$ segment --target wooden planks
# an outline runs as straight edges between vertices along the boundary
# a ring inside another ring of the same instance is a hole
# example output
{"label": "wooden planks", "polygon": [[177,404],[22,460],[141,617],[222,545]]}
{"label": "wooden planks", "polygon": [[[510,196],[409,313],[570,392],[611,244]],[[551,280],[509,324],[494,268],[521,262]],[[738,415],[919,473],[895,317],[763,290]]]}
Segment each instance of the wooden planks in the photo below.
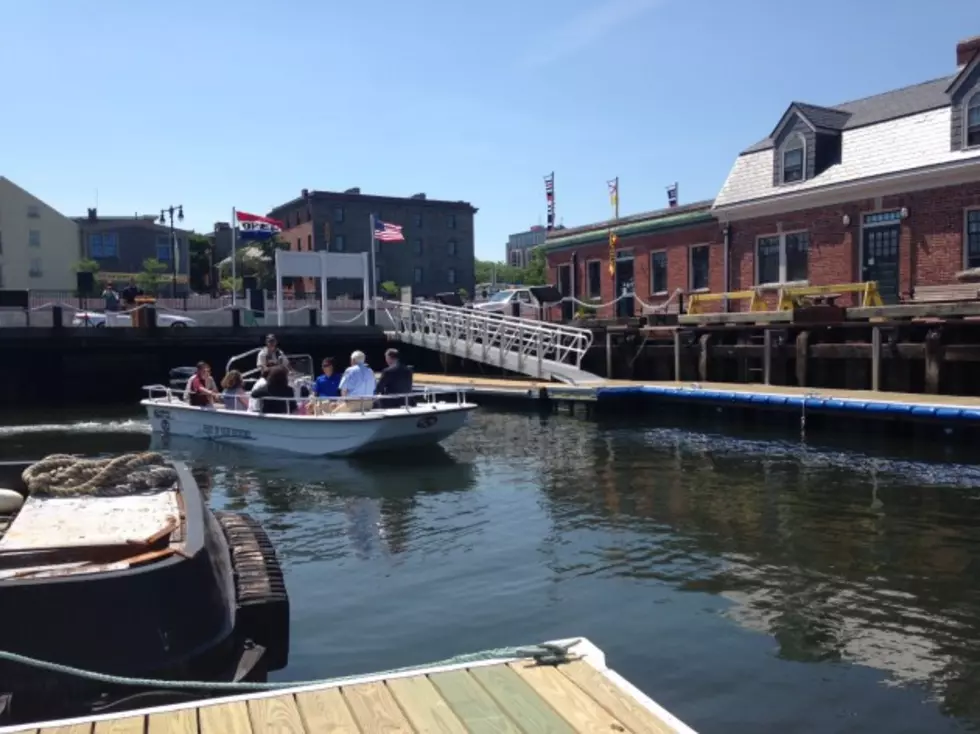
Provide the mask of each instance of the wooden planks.
{"label": "wooden planks", "polygon": [[367,734],[393,732],[447,734],[568,734],[588,733],[673,734],[676,730],[619,688],[614,682],[585,662],[577,661],[557,666],[520,662],[463,668],[301,692],[215,703],[199,706],[38,730],[37,734]]}

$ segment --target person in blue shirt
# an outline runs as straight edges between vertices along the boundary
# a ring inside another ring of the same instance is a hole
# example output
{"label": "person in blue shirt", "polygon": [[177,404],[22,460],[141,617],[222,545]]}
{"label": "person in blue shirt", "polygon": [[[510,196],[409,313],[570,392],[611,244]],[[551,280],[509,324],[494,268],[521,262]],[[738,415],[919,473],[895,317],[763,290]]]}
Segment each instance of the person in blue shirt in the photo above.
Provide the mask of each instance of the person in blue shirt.
{"label": "person in blue shirt", "polygon": [[[340,396],[340,384],[341,376],[335,372],[334,366],[332,358],[323,358],[322,365],[323,374],[317,377],[314,386],[314,394],[316,398],[335,398]],[[329,401],[333,403],[336,401]]]}

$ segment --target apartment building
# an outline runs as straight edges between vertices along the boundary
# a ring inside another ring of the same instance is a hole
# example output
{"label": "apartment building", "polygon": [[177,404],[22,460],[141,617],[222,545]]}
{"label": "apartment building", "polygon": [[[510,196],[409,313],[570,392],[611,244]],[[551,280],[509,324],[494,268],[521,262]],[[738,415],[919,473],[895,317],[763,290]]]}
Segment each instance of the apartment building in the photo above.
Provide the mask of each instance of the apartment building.
{"label": "apartment building", "polygon": [[0,175],[0,288],[40,290],[70,290],[76,287],[75,266],[80,258],[78,229],[77,224],[8,179]]}

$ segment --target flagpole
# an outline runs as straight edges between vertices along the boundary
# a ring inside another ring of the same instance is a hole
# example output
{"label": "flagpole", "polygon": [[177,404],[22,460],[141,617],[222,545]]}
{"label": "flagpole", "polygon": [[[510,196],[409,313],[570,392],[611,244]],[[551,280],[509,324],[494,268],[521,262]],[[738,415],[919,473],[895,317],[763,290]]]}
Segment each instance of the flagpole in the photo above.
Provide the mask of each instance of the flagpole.
{"label": "flagpole", "polygon": [[236,282],[237,270],[236,265],[237,213],[233,206],[231,218],[231,270],[232,292],[232,306],[237,307],[237,286]]}
{"label": "flagpole", "polygon": [[[372,212],[370,215],[370,254],[369,261],[371,290],[370,295],[371,300],[368,305],[369,313],[373,316],[376,304],[377,278],[377,273],[375,261],[376,240],[375,231],[376,223],[375,216]],[[375,320],[372,318],[370,322],[372,326]]]}

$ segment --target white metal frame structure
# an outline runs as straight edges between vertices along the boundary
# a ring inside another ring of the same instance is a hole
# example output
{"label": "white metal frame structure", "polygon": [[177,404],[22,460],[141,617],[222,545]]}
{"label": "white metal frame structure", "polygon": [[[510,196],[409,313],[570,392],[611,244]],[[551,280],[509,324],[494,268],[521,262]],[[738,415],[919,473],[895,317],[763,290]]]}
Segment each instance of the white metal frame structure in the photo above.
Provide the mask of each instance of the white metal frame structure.
{"label": "white metal frame structure", "polygon": [[473,309],[448,306],[433,303],[413,304],[386,302],[385,308],[399,339],[404,342],[539,378],[573,384],[601,382],[601,378],[580,368],[582,359],[592,345],[593,333],[589,330]]}
{"label": "white metal frame structure", "polygon": [[[325,327],[328,323],[328,278],[341,278],[362,279],[365,305],[371,297],[371,279],[368,253],[356,253],[348,254],[324,252],[296,252],[281,250],[275,251],[277,324],[282,327],[285,320],[282,277],[308,277],[320,279],[321,298],[320,323]],[[368,324],[368,309],[364,308],[363,323]]]}

